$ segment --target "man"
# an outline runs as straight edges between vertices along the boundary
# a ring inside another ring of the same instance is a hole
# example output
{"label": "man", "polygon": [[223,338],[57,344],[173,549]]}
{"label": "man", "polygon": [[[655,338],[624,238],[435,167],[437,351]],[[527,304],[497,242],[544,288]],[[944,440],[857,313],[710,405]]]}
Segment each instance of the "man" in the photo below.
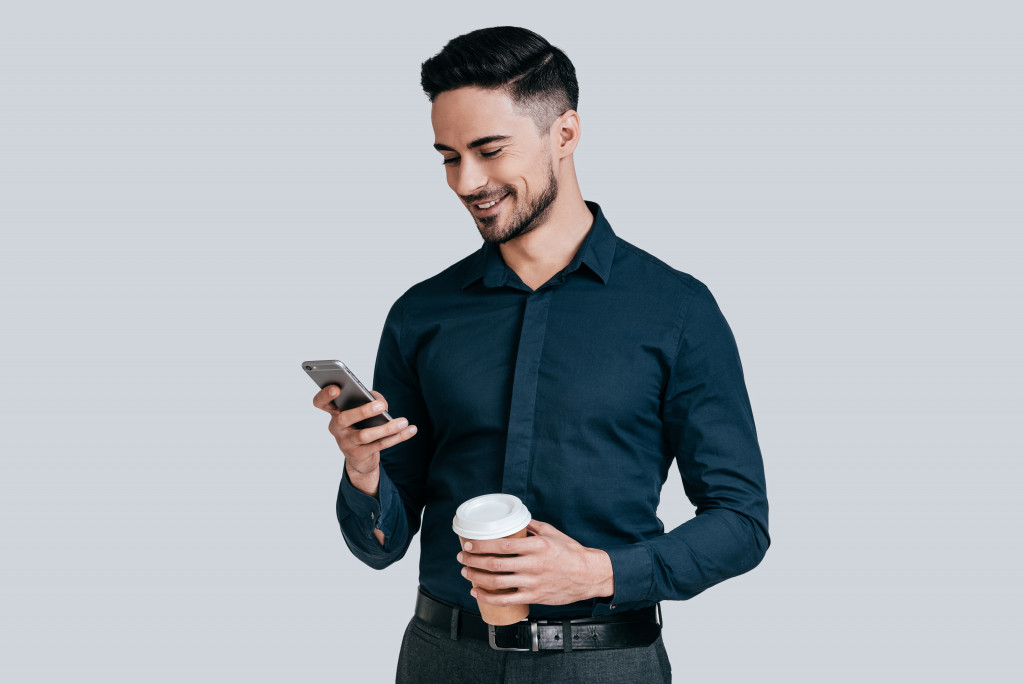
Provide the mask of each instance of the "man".
{"label": "man", "polygon": [[[330,403],[337,390],[331,386],[315,394],[314,405],[332,414],[329,428],[346,457],[336,510],[344,537],[354,555],[380,569],[403,557],[422,520],[419,597],[398,658],[399,682],[585,681],[670,681],[670,668],[660,634],[659,600],[687,598],[759,564],[769,544],[763,465],[735,341],[708,287],[615,236],[600,207],[581,196],[572,158],[581,134],[575,69],[564,53],[530,30],[500,26],[458,36],[422,65],[422,84],[432,103],[431,121],[449,185],[472,216],[485,242],[478,251],[407,291],[389,311],[379,348],[374,377],[377,401],[342,413]],[[463,551],[451,526],[456,507],[469,498],[494,491],[515,494],[534,515],[525,539],[475,541]],[[697,516],[666,534],[656,515],[660,491],[674,459]],[[477,604],[530,604],[529,621],[491,630],[480,621]],[[390,407],[403,417],[362,431],[351,425]],[[514,592],[493,593],[471,586],[483,578],[488,586]],[[482,571],[507,572],[496,579]]]}

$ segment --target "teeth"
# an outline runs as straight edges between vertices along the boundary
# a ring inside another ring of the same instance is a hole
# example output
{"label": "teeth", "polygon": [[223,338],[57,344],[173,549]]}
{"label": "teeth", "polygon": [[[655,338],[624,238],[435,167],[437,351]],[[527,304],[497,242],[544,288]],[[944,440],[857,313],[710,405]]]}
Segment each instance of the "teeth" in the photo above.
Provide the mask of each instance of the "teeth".
{"label": "teeth", "polygon": [[488,203],[475,205],[479,208],[482,209],[486,209],[491,207],[495,205],[499,200],[495,200]]}

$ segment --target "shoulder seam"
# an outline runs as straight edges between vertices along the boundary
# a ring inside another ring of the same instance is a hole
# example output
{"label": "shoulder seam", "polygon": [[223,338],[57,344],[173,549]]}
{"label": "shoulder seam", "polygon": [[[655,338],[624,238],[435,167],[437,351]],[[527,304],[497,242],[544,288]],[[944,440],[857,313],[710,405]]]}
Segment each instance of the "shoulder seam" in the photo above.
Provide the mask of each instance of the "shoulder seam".
{"label": "shoulder seam", "polygon": [[438,282],[443,282],[447,279],[454,279],[457,283],[457,278],[462,272],[465,266],[478,252],[472,252],[438,272],[409,286],[401,296],[403,298],[410,296],[415,296],[417,290],[422,287],[432,285]]}
{"label": "shoulder seam", "polygon": [[667,264],[663,261],[623,239],[617,236],[619,244],[627,248],[635,255],[645,260],[670,274],[684,284],[694,286],[698,289],[704,284],[691,274],[680,271]]}
{"label": "shoulder seam", "polygon": [[678,326],[679,328],[678,338],[673,359],[678,359],[684,337],[685,323],[690,309],[695,298],[702,290],[707,291],[706,285],[697,281],[699,285],[694,289],[684,303],[681,309]]}

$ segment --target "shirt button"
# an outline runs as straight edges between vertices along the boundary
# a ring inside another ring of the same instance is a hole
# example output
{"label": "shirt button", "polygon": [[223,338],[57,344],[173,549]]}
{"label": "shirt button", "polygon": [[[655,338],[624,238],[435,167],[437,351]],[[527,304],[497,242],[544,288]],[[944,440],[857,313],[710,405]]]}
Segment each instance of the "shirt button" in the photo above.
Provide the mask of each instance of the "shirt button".
{"label": "shirt button", "polygon": [[615,605],[611,605],[610,608],[612,610],[613,610],[617,607]]}
{"label": "shirt button", "polygon": [[375,513],[371,512],[370,515],[371,519],[375,519]]}

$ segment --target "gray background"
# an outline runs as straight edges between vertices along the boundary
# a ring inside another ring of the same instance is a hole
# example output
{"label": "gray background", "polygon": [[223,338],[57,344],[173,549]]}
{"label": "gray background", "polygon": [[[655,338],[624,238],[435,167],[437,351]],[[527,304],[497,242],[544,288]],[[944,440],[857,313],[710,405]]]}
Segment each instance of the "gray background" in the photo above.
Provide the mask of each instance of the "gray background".
{"label": "gray background", "polygon": [[[677,682],[1009,681],[1021,668],[1009,649],[1021,645],[1021,399],[1022,60],[1020,3],[862,1],[649,5],[429,3],[352,8],[335,2],[5,3],[0,18],[0,321],[0,469],[0,679],[11,682],[387,682],[413,605],[418,552],[380,573],[349,555],[333,514],[342,460],[299,361],[340,357],[369,382],[384,315],[401,292],[479,247],[480,235],[444,181],[418,79],[419,64],[455,35],[491,24],[525,24],[567,51],[580,74],[582,137],[576,162],[585,198],[600,202],[619,235],[709,284],[738,339],[766,464],[773,544],[761,566],[685,602],[665,603],[666,638]],[[669,528],[693,514],[674,471],[660,513]]]}

